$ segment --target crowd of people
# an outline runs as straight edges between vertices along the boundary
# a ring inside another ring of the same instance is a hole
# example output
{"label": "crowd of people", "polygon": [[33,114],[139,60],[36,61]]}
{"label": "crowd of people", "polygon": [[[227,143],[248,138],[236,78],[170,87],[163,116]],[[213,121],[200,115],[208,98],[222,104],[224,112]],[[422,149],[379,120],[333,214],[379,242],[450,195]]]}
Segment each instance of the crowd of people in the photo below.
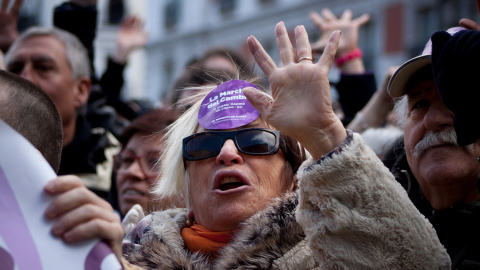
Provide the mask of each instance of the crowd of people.
{"label": "crowd of people", "polygon": [[[366,70],[358,43],[359,30],[369,19],[368,13],[354,19],[350,9],[337,16],[326,8],[320,13],[312,12],[310,18],[322,35],[311,44],[304,26],[294,28],[294,43],[282,21],[274,28],[281,63],[276,63],[253,35],[246,40],[250,53],[268,81],[256,76],[252,65],[232,49],[214,48],[189,63],[170,91],[162,108],[122,100],[123,72],[131,52],[146,45],[149,39],[139,18],[127,17],[120,27],[116,51],[108,60],[107,69],[100,79],[95,76],[93,64],[97,12],[95,0],[73,0],[60,4],[54,11],[54,27],[32,27],[21,33],[15,29],[22,0],[3,0],[0,9],[0,48],[5,56],[0,75],[0,118],[31,142],[42,154],[59,176],[45,186],[44,192],[54,198],[44,215],[53,222],[51,233],[69,243],[95,238],[105,240],[125,269],[480,269],[480,127],[475,126],[476,91],[474,78],[479,68],[476,63],[480,56],[480,25],[466,18],[448,30],[435,32],[419,55],[388,70],[378,91],[373,73]],[[334,64],[342,73],[336,87],[339,95],[338,104],[332,99],[328,74]]]}

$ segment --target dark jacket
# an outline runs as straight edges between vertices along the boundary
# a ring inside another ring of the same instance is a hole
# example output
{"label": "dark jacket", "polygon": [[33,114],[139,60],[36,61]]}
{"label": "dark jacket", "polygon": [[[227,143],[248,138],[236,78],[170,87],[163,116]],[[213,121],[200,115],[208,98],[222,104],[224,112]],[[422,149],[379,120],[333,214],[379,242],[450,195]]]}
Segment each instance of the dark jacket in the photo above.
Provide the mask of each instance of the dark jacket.
{"label": "dark jacket", "polygon": [[101,197],[107,200],[109,191],[111,186],[111,174],[113,167],[113,156],[120,151],[120,144],[107,128],[98,123],[92,124],[86,117],[79,115],[77,118],[76,130],[74,138],[72,142],[63,148],[61,161],[59,175],[63,175],[74,174],[81,178],[83,183],[91,190]]}
{"label": "dark jacket", "polygon": [[342,108],[344,115],[342,122],[345,126],[352,121],[358,111],[360,111],[368,102],[376,90],[376,85],[375,78],[373,73],[368,72],[360,75],[341,74],[339,82],[335,86],[339,95],[339,102]]}

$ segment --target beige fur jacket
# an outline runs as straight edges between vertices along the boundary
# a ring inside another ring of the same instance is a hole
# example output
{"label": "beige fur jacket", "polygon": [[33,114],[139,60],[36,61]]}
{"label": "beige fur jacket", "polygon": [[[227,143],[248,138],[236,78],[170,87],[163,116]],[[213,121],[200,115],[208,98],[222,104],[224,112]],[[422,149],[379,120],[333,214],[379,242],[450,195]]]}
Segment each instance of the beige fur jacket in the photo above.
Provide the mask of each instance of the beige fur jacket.
{"label": "beige fur jacket", "polygon": [[270,206],[243,222],[233,241],[221,249],[217,258],[212,261],[196,253],[191,253],[184,247],[180,232],[187,218],[185,209],[175,209],[153,213],[144,218],[141,209],[134,208],[124,222],[124,227],[128,232],[124,240],[124,269],[450,269],[450,260],[431,225],[416,209],[410,201],[405,191],[395,180],[388,170],[366,145],[360,135],[350,132],[345,142],[327,155],[316,161],[307,160],[298,171],[299,187],[296,193],[288,194],[272,202]]}

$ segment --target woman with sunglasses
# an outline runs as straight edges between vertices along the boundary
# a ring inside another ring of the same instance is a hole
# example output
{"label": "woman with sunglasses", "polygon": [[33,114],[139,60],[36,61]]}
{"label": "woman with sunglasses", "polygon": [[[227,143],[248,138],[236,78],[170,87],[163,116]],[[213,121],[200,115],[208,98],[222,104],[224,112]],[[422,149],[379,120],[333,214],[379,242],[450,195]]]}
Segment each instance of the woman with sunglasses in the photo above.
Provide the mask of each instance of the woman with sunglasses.
{"label": "woman with sunglasses", "polygon": [[[124,239],[122,263],[125,269],[224,269],[428,269],[432,268],[449,269],[450,262],[432,227],[410,202],[406,193],[371,150],[366,147],[360,135],[347,131],[332,110],[328,74],[341,33],[333,32],[319,63],[312,63],[310,46],[304,26],[295,28],[296,49],[293,48],[283,23],[278,23],[275,32],[283,66],[279,68],[254,37],[248,37],[248,46],[256,61],[270,81],[273,98],[259,91],[249,82],[234,80],[223,83],[207,94],[174,123],[168,133],[162,167],[162,177],[154,192],[160,197],[184,195],[187,209],[171,209],[144,217],[136,210],[130,211],[124,221],[125,228],[130,228]],[[114,228],[114,221],[103,221],[93,235],[108,240],[119,258],[120,249],[117,236],[106,228]],[[292,136],[312,155],[297,169],[304,156]]]}

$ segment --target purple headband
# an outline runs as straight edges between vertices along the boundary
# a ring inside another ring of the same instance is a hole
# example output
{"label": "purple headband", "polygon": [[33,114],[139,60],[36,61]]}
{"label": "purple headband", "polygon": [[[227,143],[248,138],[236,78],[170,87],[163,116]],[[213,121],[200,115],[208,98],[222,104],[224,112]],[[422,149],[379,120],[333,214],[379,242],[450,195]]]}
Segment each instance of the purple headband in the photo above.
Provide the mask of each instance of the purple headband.
{"label": "purple headband", "polygon": [[198,116],[198,121],[201,126],[206,129],[230,129],[242,126],[252,122],[260,115],[259,111],[255,109],[247,99],[243,93],[243,88],[250,87],[258,88],[254,85],[248,82],[241,80],[231,80],[221,84],[209,93],[202,102]]}

